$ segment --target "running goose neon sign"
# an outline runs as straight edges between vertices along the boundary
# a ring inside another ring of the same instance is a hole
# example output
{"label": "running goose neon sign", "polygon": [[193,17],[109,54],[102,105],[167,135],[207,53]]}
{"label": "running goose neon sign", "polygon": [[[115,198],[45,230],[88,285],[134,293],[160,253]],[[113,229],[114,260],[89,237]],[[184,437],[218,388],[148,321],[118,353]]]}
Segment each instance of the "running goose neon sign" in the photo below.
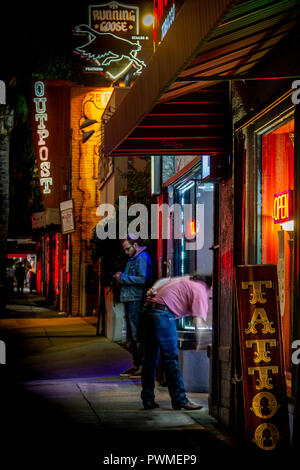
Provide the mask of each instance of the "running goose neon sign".
{"label": "running goose neon sign", "polygon": [[127,5],[116,2],[111,2],[101,5],[95,5],[89,6],[89,24],[82,24],[75,27],[73,31],[75,35],[87,35],[89,40],[72,51],[91,63],[85,67],[85,72],[100,72],[108,78],[113,81],[117,80],[126,74],[133,67],[135,76],[141,73],[146,64],[138,56],[142,48],[140,41],[149,39],[149,37],[143,36],[139,36],[139,7]]}

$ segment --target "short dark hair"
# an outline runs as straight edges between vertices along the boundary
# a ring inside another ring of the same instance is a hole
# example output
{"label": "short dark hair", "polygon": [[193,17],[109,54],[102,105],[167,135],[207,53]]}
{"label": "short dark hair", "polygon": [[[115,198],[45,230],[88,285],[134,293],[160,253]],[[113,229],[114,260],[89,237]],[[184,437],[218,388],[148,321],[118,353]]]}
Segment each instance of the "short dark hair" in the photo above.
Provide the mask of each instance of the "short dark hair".
{"label": "short dark hair", "polygon": [[201,281],[205,283],[206,283],[209,288],[212,286],[212,276],[199,274],[200,273],[194,273],[194,274],[190,276],[190,280],[197,281]]}
{"label": "short dark hair", "polygon": [[125,242],[123,241],[127,241],[133,246],[136,242],[140,248],[143,244],[143,243],[140,237],[139,237],[134,234],[128,234],[126,238],[125,239],[121,239],[121,243]]}

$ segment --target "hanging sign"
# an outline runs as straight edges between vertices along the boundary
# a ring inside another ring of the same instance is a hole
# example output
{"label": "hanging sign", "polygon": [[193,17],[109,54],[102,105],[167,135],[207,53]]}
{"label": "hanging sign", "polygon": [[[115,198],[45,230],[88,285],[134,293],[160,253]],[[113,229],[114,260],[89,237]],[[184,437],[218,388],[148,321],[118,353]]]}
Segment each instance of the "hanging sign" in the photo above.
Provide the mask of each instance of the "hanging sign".
{"label": "hanging sign", "polygon": [[37,124],[35,129],[37,136],[38,157],[40,178],[40,186],[41,184],[43,194],[50,194],[52,189],[53,181],[51,170],[51,162],[49,156],[49,149],[47,140],[49,136],[49,131],[47,128],[48,114],[47,103],[48,99],[44,82],[39,80],[34,83],[34,96],[33,100],[35,105],[35,114],[34,119]]}
{"label": "hanging sign", "polygon": [[51,209],[56,209],[58,213],[58,205],[63,189],[64,182],[68,180],[68,169],[67,158],[69,151],[69,140],[70,118],[69,114],[70,98],[70,84],[66,82],[53,79],[45,80],[37,79],[32,82],[31,91],[30,107],[31,125],[40,188],[43,201],[44,210]]}
{"label": "hanging sign", "polygon": [[249,444],[265,452],[276,451],[288,446],[289,440],[289,433],[287,401],[281,331],[281,323],[278,296],[277,265],[256,265],[254,266],[236,266],[235,271],[236,292],[243,384],[246,437]]}
{"label": "hanging sign", "polygon": [[128,73],[134,78],[141,74],[146,65],[145,60],[148,60],[152,51],[151,43],[152,35],[152,27],[146,27],[141,20],[139,6],[123,4],[113,1],[108,3],[89,6],[89,23],[77,25],[73,30],[74,35],[84,35],[85,37],[78,46],[74,48],[74,53],[78,54],[86,61],[84,72],[97,72],[112,81],[116,81]]}

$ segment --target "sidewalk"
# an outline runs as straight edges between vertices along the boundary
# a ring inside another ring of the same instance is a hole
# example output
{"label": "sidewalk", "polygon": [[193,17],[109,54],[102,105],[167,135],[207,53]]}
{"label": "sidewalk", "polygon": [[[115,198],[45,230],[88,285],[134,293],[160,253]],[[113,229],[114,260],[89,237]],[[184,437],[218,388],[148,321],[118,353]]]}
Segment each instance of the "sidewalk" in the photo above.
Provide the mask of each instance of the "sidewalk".
{"label": "sidewalk", "polygon": [[28,288],[24,288],[24,292],[23,295],[18,295],[15,290],[13,294],[8,295],[6,308],[4,312],[1,312],[0,318],[10,318],[15,314],[19,317],[29,317],[31,318],[36,317],[41,318],[45,317],[49,317],[66,316],[66,313],[58,312],[55,308],[55,306],[44,297],[36,291],[30,292]]}
{"label": "sidewalk", "polygon": [[[191,412],[172,410],[166,387],[157,386],[156,400],[160,405],[159,410],[143,410],[140,398],[141,386],[140,381],[119,377],[120,372],[131,365],[131,356],[125,349],[103,337],[97,337],[93,319],[76,317],[62,317],[58,315],[47,318],[35,311],[36,318],[25,318],[20,308],[8,317],[0,319],[0,339],[5,341],[7,349],[7,364],[0,366],[2,380],[0,411],[2,424],[5,428],[5,447],[11,458],[30,464],[31,468],[42,467],[44,461],[64,462],[75,466],[81,462],[78,468],[97,468],[106,464],[113,465],[122,462],[112,459],[124,457],[136,458],[134,466],[138,468],[150,464],[148,455],[187,455],[191,457],[184,464],[192,464],[192,454],[200,464],[208,455],[212,461],[217,458],[228,459],[236,452],[233,440],[219,431],[216,421],[208,414],[207,394],[189,393],[189,399],[203,405],[203,409]],[[63,468],[60,463],[56,468]]]}

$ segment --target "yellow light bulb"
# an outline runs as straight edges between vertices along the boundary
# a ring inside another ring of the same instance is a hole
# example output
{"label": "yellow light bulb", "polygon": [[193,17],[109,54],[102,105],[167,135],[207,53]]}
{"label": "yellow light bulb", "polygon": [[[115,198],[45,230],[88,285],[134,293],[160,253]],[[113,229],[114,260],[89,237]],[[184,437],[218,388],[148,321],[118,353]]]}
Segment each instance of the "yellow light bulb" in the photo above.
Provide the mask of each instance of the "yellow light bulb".
{"label": "yellow light bulb", "polygon": [[149,26],[153,25],[154,21],[154,18],[152,14],[149,14],[145,15],[143,19],[143,23],[145,26]]}

